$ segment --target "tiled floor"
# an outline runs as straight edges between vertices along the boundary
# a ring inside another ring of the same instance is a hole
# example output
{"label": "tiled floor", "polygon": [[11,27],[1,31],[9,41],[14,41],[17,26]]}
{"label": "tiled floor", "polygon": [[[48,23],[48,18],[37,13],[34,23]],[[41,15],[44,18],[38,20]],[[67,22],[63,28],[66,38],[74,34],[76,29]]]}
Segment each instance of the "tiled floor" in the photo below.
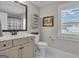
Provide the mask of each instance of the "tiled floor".
{"label": "tiled floor", "polygon": [[49,47],[46,49],[46,56],[44,57],[39,53],[37,53],[36,58],[77,58],[78,57],[79,59],[79,56],[66,52],[63,51],[55,48]]}

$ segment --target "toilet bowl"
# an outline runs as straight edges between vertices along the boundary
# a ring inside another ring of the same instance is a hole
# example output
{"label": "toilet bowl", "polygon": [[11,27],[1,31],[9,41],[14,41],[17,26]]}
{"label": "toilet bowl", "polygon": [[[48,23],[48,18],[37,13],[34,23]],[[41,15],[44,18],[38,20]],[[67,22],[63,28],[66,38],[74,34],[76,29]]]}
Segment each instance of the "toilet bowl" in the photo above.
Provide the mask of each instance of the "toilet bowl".
{"label": "toilet bowl", "polygon": [[47,42],[39,41],[39,35],[35,35],[35,43],[38,49],[37,52],[39,49],[39,56],[41,57],[45,57],[46,55],[46,50],[48,46]]}
{"label": "toilet bowl", "polygon": [[46,42],[39,42],[37,43],[37,47],[38,47],[40,52],[39,53],[40,58],[41,57],[45,57],[46,55],[46,50],[48,46]]}

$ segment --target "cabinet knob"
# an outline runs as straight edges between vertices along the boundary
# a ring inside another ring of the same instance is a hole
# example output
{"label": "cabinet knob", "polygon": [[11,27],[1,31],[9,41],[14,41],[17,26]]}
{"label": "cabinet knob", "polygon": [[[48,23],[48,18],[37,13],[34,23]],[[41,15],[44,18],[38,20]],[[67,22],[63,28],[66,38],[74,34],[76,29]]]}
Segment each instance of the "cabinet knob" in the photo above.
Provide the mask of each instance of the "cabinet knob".
{"label": "cabinet knob", "polygon": [[6,47],[5,43],[3,46]]}
{"label": "cabinet knob", "polygon": [[24,48],[23,46],[22,48]]}
{"label": "cabinet knob", "polygon": [[18,49],[23,49],[25,47],[21,47]]}
{"label": "cabinet knob", "polygon": [[18,48],[21,49],[23,48]]}

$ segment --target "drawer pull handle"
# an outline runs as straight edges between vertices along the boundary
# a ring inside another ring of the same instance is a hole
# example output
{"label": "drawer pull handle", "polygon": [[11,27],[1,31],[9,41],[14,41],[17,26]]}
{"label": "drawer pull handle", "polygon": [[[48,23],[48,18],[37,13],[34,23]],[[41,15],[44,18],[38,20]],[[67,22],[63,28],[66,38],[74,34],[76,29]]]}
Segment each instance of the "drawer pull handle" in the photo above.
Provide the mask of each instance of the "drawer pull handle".
{"label": "drawer pull handle", "polygon": [[23,48],[18,48],[21,49]]}
{"label": "drawer pull handle", "polygon": [[5,43],[3,46],[6,47]]}
{"label": "drawer pull handle", "polygon": [[22,48],[24,48],[23,46]]}
{"label": "drawer pull handle", "polygon": [[22,47],[18,49],[23,49],[25,47]]}

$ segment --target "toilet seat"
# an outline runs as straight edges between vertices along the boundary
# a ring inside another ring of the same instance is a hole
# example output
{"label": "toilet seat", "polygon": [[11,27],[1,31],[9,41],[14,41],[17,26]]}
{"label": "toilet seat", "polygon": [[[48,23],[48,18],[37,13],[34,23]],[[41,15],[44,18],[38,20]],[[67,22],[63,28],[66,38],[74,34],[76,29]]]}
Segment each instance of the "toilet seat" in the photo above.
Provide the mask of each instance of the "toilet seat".
{"label": "toilet seat", "polygon": [[43,48],[44,49],[48,47],[48,44],[45,42],[38,42],[37,45],[40,49]]}

